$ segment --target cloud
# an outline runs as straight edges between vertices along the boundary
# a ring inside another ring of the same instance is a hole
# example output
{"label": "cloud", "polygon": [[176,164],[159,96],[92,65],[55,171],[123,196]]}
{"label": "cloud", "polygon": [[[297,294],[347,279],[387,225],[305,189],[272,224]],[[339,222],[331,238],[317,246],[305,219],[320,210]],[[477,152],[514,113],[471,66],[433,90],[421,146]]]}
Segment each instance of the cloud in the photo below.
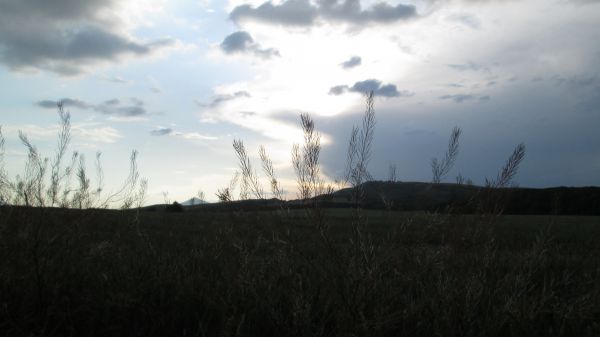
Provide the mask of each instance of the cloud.
{"label": "cloud", "polygon": [[476,63],[470,62],[463,64],[448,64],[448,68],[449,67],[458,71],[476,71],[485,70],[486,68]]}
{"label": "cloud", "polygon": [[256,8],[249,5],[241,5],[234,8],[230,15],[230,19],[237,23],[246,20],[260,21],[266,23],[293,26],[308,26],[313,24],[318,15],[318,8],[310,4],[309,0],[288,0],[274,6],[270,1],[264,3]]}
{"label": "cloud", "polygon": [[364,11],[359,0],[319,0],[316,4],[312,4],[307,0],[286,0],[279,4],[273,4],[270,0],[257,7],[253,7],[249,5],[241,5],[234,8],[230,14],[230,19],[238,24],[246,20],[286,26],[306,27],[314,25],[321,21],[345,23],[355,26],[373,23],[390,23],[417,17],[416,6],[400,4],[393,6],[385,2],[379,2]]}
{"label": "cloud", "polygon": [[123,137],[118,130],[108,126],[96,126],[96,123],[81,123],[72,125],[72,131],[75,137],[88,142],[114,143],[119,139]]}
{"label": "cloud", "polygon": [[204,107],[214,108],[219,106],[226,102],[242,98],[249,98],[252,96],[246,91],[238,91],[232,94],[227,94],[215,95],[208,104],[197,102],[198,105]]}
{"label": "cloud", "polygon": [[150,131],[151,136],[170,136],[179,137],[188,140],[216,140],[219,138],[215,137],[206,135],[196,132],[184,132],[176,131],[170,127],[166,127],[160,126]]}
{"label": "cloud", "polygon": [[92,109],[106,115],[113,115],[121,117],[137,117],[142,116],[147,114],[147,111],[144,106],[146,104],[140,100],[135,98],[131,98],[130,103],[126,105],[122,104],[118,99],[114,99],[106,101],[104,103],[94,106]]}
{"label": "cloud", "polygon": [[449,17],[450,20],[454,21],[459,22],[465,26],[475,30],[479,30],[481,27],[481,23],[478,19],[478,18],[472,15],[464,14],[454,14]]}
{"label": "cloud", "polygon": [[67,98],[65,98],[59,101],[44,100],[40,101],[39,101],[35,104],[43,108],[52,109],[56,109],[58,105],[58,101],[62,103],[64,108],[72,107],[82,109],[89,109],[91,106],[87,103],[80,100]]}
{"label": "cloud", "polygon": [[217,140],[218,138],[216,137],[204,135],[197,132],[190,132],[188,133],[175,133],[175,135],[183,137],[184,139],[191,140]]}
{"label": "cloud", "polygon": [[58,101],[46,100],[39,101],[35,103],[38,106],[47,109],[56,109],[58,102],[62,102],[63,106],[67,108],[71,107],[83,110],[89,110],[99,112],[105,115],[109,115],[117,117],[123,117],[127,118],[144,116],[148,114],[144,102],[136,98],[131,98],[125,103],[116,98],[105,101],[99,104],[92,104],[76,99],[68,98],[64,98]]}
{"label": "cloud", "polygon": [[128,84],[132,82],[117,76],[113,76],[101,75],[97,78],[103,81],[120,84]]}
{"label": "cloud", "polygon": [[271,48],[261,48],[260,44],[256,43],[249,33],[245,31],[238,31],[227,36],[220,45],[221,49],[227,54],[246,53],[252,54],[260,58],[267,59],[280,55],[278,50]]}
{"label": "cloud", "polygon": [[113,0],[93,0],[89,1],[67,0],[48,1],[36,0],[4,0],[0,6],[0,62],[12,70],[47,70],[63,75],[74,75],[86,72],[87,68],[99,62],[114,62],[126,55],[147,56],[164,47],[174,43],[172,39],[161,39],[148,42],[138,41],[123,32],[122,25],[116,18],[118,2]]}
{"label": "cloud", "polygon": [[[123,137],[117,129],[97,123],[82,122],[84,123],[72,123],[71,130],[75,141],[95,142],[106,143],[114,143]],[[16,136],[20,130],[25,133],[29,138],[36,140],[49,140],[55,138],[59,131],[60,125],[54,125],[42,127],[37,125],[27,124],[28,125],[10,126],[6,126],[4,129],[8,135]]]}
{"label": "cloud", "polygon": [[451,100],[457,103],[461,103],[467,101],[476,100],[483,101],[487,101],[491,99],[490,96],[486,95],[480,96],[469,94],[455,94],[453,95],[446,95],[440,96],[440,99],[445,100]]}
{"label": "cloud", "polygon": [[348,91],[349,89],[350,88],[346,85],[339,85],[337,86],[331,87],[329,93],[331,95],[340,95]]}
{"label": "cloud", "polygon": [[356,82],[353,86],[341,85],[335,86],[330,88],[329,95],[339,95],[343,94],[347,92],[362,93],[368,93],[372,91],[376,96],[390,97],[411,96],[414,94],[407,91],[399,92],[395,84],[390,84],[382,85],[381,81],[373,79],[368,79],[368,80]]}
{"label": "cloud", "polygon": [[154,136],[163,136],[173,134],[174,130],[172,128],[166,127],[158,127],[150,131],[150,134]]}
{"label": "cloud", "polygon": [[344,62],[340,64],[343,67],[341,68],[348,69],[353,68],[358,66],[361,65],[362,61],[361,57],[357,56],[352,56],[351,58]]}

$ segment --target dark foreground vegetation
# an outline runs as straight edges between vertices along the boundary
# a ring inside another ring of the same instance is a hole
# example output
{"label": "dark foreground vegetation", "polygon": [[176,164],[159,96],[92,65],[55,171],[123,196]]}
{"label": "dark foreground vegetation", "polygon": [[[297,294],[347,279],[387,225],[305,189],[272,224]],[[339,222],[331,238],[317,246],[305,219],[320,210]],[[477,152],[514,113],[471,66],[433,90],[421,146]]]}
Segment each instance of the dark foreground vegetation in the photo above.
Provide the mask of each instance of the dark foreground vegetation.
{"label": "dark foreground vegetation", "polygon": [[384,211],[357,211],[342,209],[301,210],[266,212],[168,212],[50,209],[46,208],[0,207],[0,333],[4,336],[599,336],[600,328],[600,217],[450,215]]}

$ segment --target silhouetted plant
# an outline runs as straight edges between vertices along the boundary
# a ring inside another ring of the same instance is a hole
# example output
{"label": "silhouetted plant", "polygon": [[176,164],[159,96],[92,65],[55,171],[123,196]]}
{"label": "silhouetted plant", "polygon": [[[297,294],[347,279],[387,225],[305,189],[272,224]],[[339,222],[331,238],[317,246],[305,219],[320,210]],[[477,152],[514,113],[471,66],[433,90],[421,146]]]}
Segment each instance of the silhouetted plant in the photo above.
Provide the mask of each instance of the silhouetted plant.
{"label": "silhouetted plant", "polygon": [[509,187],[512,181],[518,170],[520,164],[524,158],[526,149],[525,144],[521,143],[516,146],[511,155],[507,160],[501,171],[497,175],[495,179],[490,179],[486,178],[485,183],[486,187],[498,188],[502,188]]}
{"label": "silhouetted plant", "polygon": [[390,164],[388,168],[388,181],[391,182],[396,182],[397,180],[397,165],[395,164]]}
{"label": "silhouetted plant", "polygon": [[256,172],[252,167],[251,162],[248,156],[244,145],[242,140],[237,140],[237,139],[233,141],[233,146],[239,160],[239,166],[241,171],[242,183],[242,190],[241,199],[247,199],[248,195],[245,191],[250,190],[256,199],[264,199],[264,191],[258,179]]}
{"label": "silhouetted plant", "polygon": [[507,196],[509,191],[505,190],[508,187],[510,187],[514,177],[517,174],[519,166],[524,159],[526,148],[524,144],[520,143],[515,148],[503,167],[494,179],[485,178],[485,186],[481,200],[481,211],[486,214],[497,216],[503,213]]}
{"label": "silhouetted plant", "polygon": [[292,150],[292,163],[296,176],[299,198],[306,202],[311,198],[316,197],[322,194],[326,191],[325,184],[320,174],[319,158],[321,148],[320,139],[320,134],[314,130],[314,123],[309,114],[304,113],[300,115],[302,128],[304,137],[304,143],[301,149],[299,144],[294,144]]}
{"label": "silhouetted plant", "polygon": [[356,187],[373,178],[368,170],[368,166],[371,156],[371,148],[373,140],[375,123],[374,94],[372,91],[366,95],[366,108],[363,116],[361,128],[354,126],[352,130],[347,153],[345,180],[350,183],[351,186]]}
{"label": "silhouetted plant", "polygon": [[446,153],[443,159],[438,160],[437,158],[433,158],[431,162],[431,167],[433,176],[432,181],[435,185],[436,184],[440,183],[443,178],[449,173],[454,164],[459,151],[459,138],[462,132],[459,127],[454,127],[451,134],[448,144],[448,148]]}
{"label": "silhouetted plant", "polygon": [[272,161],[266,152],[265,148],[261,145],[259,150],[259,154],[261,159],[263,170],[269,179],[271,190],[272,196],[280,200],[284,199],[283,198],[284,192],[281,188],[280,184],[275,175]]}
{"label": "silhouetted plant", "polygon": [[235,171],[235,172],[230,181],[228,186],[224,188],[221,188],[217,190],[216,195],[219,201],[222,202],[229,202],[234,200],[233,195],[233,191],[234,191],[239,179],[240,174],[239,171]]}
{"label": "silhouetted plant", "polygon": [[370,181],[372,177],[368,170],[368,166],[371,156],[371,149],[374,133],[375,121],[374,98],[374,92],[372,91],[366,95],[366,106],[362,121],[361,127],[353,126],[348,146],[347,154],[345,175],[344,179],[346,183],[349,183],[352,188],[352,201],[357,208],[364,199],[365,194],[363,183]]}
{"label": "silhouetted plant", "polygon": [[0,205],[6,204],[8,196],[8,192],[9,184],[7,175],[5,169],[5,141],[2,130],[2,126],[0,124]]}
{"label": "silhouetted plant", "polygon": [[473,183],[471,179],[465,177],[460,173],[459,173],[456,178],[456,183],[460,185],[473,185]]}
{"label": "silhouetted plant", "polygon": [[55,206],[58,202],[61,183],[70,170],[70,168],[66,169],[63,173],[61,168],[62,160],[66,153],[68,145],[71,139],[71,133],[70,114],[64,111],[64,107],[61,101],[57,104],[60,123],[60,127],[58,137],[57,148],[54,159],[51,164],[51,170],[50,187],[48,190],[49,206]]}

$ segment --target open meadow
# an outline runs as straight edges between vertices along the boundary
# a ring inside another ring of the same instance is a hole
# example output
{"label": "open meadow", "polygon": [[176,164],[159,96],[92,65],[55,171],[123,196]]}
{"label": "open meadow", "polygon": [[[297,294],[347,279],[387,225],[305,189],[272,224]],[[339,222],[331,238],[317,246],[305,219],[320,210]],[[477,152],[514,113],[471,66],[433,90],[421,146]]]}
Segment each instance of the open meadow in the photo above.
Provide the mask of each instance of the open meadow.
{"label": "open meadow", "polygon": [[269,211],[199,211],[167,212],[163,210],[78,210],[14,207],[0,207],[0,329],[5,336],[594,336],[600,335],[600,217],[467,215],[342,209],[309,209]]}

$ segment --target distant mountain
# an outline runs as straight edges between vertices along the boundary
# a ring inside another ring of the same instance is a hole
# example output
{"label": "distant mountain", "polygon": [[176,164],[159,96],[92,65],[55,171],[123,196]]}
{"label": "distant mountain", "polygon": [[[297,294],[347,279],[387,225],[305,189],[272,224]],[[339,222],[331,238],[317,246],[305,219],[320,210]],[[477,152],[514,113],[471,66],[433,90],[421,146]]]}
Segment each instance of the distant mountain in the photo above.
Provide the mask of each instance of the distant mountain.
{"label": "distant mountain", "polygon": [[200,199],[196,197],[193,197],[190,199],[180,203],[183,206],[195,206],[199,205],[208,204],[208,202],[204,200]]}
{"label": "distant mountain", "polygon": [[[478,186],[453,184],[436,184],[420,182],[402,182],[370,181],[361,185],[359,189],[362,193],[360,206],[367,208],[388,208],[402,210],[434,210],[441,209],[451,204],[464,204],[469,202],[482,188]],[[332,201],[339,203],[352,203],[353,195],[355,193],[353,188],[347,188],[334,192]]]}

